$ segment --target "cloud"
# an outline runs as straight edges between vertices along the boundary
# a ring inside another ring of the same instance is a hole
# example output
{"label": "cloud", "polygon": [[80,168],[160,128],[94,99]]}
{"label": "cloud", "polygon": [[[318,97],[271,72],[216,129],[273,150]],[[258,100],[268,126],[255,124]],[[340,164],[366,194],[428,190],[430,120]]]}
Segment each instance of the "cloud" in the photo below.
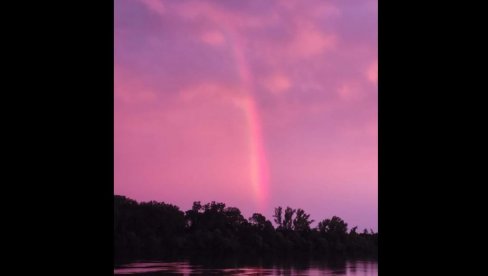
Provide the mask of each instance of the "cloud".
{"label": "cloud", "polygon": [[240,86],[236,85],[232,85],[211,81],[207,81],[189,85],[184,88],[180,90],[179,95],[182,102],[200,102],[204,101],[209,102],[215,102],[234,103],[246,97],[246,92]]}
{"label": "cloud", "polygon": [[320,19],[325,18],[323,17],[330,18],[336,18],[342,15],[342,13],[340,9],[336,6],[335,6],[330,3],[321,1],[315,6],[311,6],[312,11],[311,12],[314,17]]}
{"label": "cloud", "polygon": [[143,5],[152,12],[159,15],[164,15],[166,12],[166,8],[164,4],[159,0],[140,0]]}
{"label": "cloud", "polygon": [[286,75],[278,73],[275,73],[264,80],[264,85],[268,90],[269,91],[274,94],[280,94],[284,92],[290,88],[292,84],[288,77]]}
{"label": "cloud", "polygon": [[315,27],[309,24],[305,24],[304,26],[301,26],[293,40],[290,47],[290,54],[292,53],[301,57],[306,58],[318,55],[323,53],[327,50],[331,49],[335,46],[336,42],[336,37],[331,34],[326,34]]}
{"label": "cloud", "polygon": [[368,80],[372,83],[376,85],[378,80],[378,63],[376,59],[367,69],[366,72],[366,76]]}
{"label": "cloud", "polygon": [[[250,180],[250,118],[259,123],[270,171],[270,204],[276,206],[282,202],[305,208],[317,216],[327,216],[330,211],[349,212],[352,198],[374,212],[376,207],[377,179],[377,83],[378,75],[377,50],[376,7],[359,1],[288,0],[246,1],[191,1],[126,0],[117,2],[116,13],[114,126],[115,132],[115,191],[135,198],[163,200],[190,207],[193,200],[223,200],[227,202],[242,202],[243,210],[257,211],[251,200],[253,196]],[[352,224],[359,223],[364,216],[359,212],[351,219]],[[365,222],[375,226],[375,221]],[[272,214],[271,208],[264,213]]]}
{"label": "cloud", "polygon": [[190,21],[212,23],[227,29],[240,30],[251,28],[261,28],[274,23],[277,19],[276,13],[266,13],[266,17],[261,14],[255,14],[250,12],[246,12],[238,8],[234,9],[227,9],[218,1],[196,1],[192,2],[188,1],[189,2],[183,2],[175,7],[177,14],[183,18]]}
{"label": "cloud", "polygon": [[201,40],[205,43],[214,46],[218,46],[222,45],[225,41],[225,37],[224,36],[221,32],[217,31],[205,31],[201,36]]}
{"label": "cloud", "polygon": [[132,104],[151,103],[157,100],[157,94],[154,89],[146,84],[133,72],[127,69],[123,69],[119,66],[116,66],[114,72],[115,72],[114,91],[114,95],[115,99],[121,100],[123,102],[128,104]]}
{"label": "cloud", "polygon": [[341,99],[347,101],[354,101],[362,99],[365,96],[363,91],[358,83],[354,81],[348,81],[350,82],[343,83],[338,89],[338,94],[340,98]]}

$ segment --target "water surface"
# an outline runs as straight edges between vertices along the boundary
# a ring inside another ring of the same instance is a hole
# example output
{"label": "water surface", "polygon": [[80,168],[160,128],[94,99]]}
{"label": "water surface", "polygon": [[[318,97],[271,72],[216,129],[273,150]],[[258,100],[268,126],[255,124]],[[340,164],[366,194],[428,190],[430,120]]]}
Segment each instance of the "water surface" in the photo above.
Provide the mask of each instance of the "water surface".
{"label": "water surface", "polygon": [[195,263],[187,261],[169,262],[147,261],[141,261],[117,266],[114,270],[114,275],[199,275],[291,275],[334,275],[339,276],[343,275],[352,276],[377,276],[378,272],[377,261],[350,261],[336,262],[322,261],[296,262],[286,262],[278,264],[273,263],[237,264],[239,263],[219,265]]}

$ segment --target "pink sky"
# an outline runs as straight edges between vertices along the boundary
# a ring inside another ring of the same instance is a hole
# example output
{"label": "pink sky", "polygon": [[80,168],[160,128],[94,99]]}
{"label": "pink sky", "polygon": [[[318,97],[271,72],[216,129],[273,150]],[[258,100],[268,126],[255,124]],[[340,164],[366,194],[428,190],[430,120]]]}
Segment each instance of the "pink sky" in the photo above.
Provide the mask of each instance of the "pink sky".
{"label": "pink sky", "polygon": [[352,226],[377,229],[377,1],[267,0],[176,1],[172,0],[117,0],[115,4],[115,86],[114,192],[141,201],[155,200],[175,204],[184,210],[190,209],[193,201],[220,201],[239,208],[247,218],[254,212],[260,212],[271,220],[274,206],[288,206],[305,209],[316,221],[338,215]]}

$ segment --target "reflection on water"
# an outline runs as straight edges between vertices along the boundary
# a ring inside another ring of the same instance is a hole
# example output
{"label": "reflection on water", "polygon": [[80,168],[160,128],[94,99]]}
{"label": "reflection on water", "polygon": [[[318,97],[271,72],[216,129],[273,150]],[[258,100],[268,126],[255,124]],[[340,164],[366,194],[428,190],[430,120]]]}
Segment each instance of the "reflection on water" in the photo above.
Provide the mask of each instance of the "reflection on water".
{"label": "reflection on water", "polygon": [[124,265],[118,266],[113,270],[115,275],[199,275],[281,275],[285,276],[306,275],[325,275],[368,276],[378,276],[377,261],[344,261],[340,262],[312,261],[305,263],[299,263],[271,264],[267,263],[239,265],[237,264],[231,264],[216,266],[205,264],[194,264],[187,261],[181,262],[136,262]]}

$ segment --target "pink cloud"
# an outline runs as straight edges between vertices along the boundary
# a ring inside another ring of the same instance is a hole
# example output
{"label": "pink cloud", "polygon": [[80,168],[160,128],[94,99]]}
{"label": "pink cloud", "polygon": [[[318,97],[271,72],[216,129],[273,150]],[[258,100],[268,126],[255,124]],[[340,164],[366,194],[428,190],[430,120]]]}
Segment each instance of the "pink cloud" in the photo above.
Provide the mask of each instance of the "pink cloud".
{"label": "pink cloud", "polygon": [[[258,210],[269,218],[273,207],[281,204],[304,208],[318,220],[333,214],[342,215],[349,224],[375,228],[377,220],[377,96],[376,1],[240,1],[146,1],[118,1],[115,10],[115,135],[114,192],[140,200],[160,200],[176,204],[185,209],[190,207],[193,200],[219,200],[239,207],[247,217]],[[269,184],[268,204],[260,210],[256,196],[256,182]]]}
{"label": "pink cloud", "polygon": [[284,92],[290,88],[292,84],[290,80],[286,75],[278,73],[276,73],[264,79],[264,85],[268,90],[269,91],[274,94],[280,94]]}
{"label": "pink cloud", "polygon": [[201,38],[203,42],[211,45],[216,46],[222,45],[225,41],[225,37],[224,36],[221,32],[217,31],[207,31],[202,34]]}
{"label": "pink cloud", "polygon": [[140,0],[150,11],[155,13],[159,15],[164,15],[166,12],[166,8],[164,4],[159,0]]}
{"label": "pink cloud", "polygon": [[143,81],[139,79],[132,73],[127,71],[127,69],[116,66],[115,73],[117,81],[114,82],[114,98],[120,100],[126,103],[143,103],[154,102],[157,98],[157,94],[154,89],[146,85]]}
{"label": "pink cloud", "polygon": [[360,100],[365,97],[364,92],[358,82],[350,81],[349,82],[343,83],[338,89],[338,91],[339,97],[343,100],[347,101],[351,101]]}
{"label": "pink cloud", "polygon": [[[243,127],[244,119],[242,112],[227,103],[211,102],[184,103],[174,104],[171,109],[156,110],[134,113],[117,108],[115,141],[116,161],[115,165],[116,175],[116,192],[123,193],[131,193],[141,189],[140,183],[144,183],[143,194],[155,197],[168,196],[175,199],[181,196],[183,191],[194,193],[200,192],[184,204],[188,205],[198,198],[209,200],[214,200],[223,197],[230,199],[247,194],[252,198],[252,191],[248,183],[249,179],[248,170],[246,131]],[[204,186],[194,186],[201,181],[211,181],[213,189],[221,189],[221,195],[212,197],[213,192]],[[177,185],[177,189],[163,189],[168,184]],[[229,190],[227,185],[232,185],[233,189]],[[217,119],[226,118],[225,122]]]}
{"label": "pink cloud", "polygon": [[378,62],[376,61],[369,66],[366,72],[367,79],[372,83],[376,85],[378,80]]}
{"label": "pink cloud", "polygon": [[306,58],[321,54],[325,51],[335,47],[337,38],[332,34],[327,34],[323,31],[320,31],[314,24],[307,20],[301,20],[297,22],[297,30],[293,39],[290,46],[288,54],[293,54],[302,57]]}

